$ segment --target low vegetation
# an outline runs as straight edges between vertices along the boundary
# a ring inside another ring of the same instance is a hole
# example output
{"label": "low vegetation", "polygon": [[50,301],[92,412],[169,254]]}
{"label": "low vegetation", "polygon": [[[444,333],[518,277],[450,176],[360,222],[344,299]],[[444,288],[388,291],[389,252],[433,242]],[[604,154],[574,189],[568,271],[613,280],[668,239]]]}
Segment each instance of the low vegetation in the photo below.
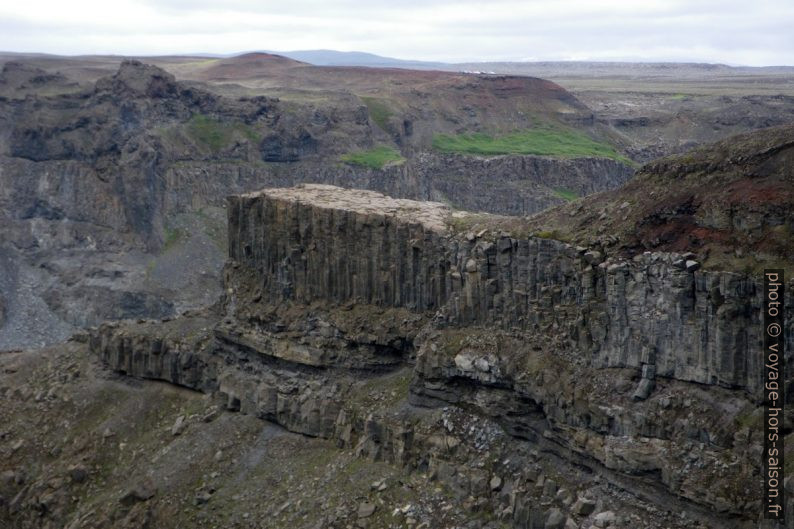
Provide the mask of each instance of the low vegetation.
{"label": "low vegetation", "polygon": [[433,138],[433,148],[439,152],[484,155],[503,155],[507,154],[556,156],[563,157],[576,157],[591,156],[608,158],[624,161],[629,161],[617,152],[612,146],[595,141],[583,133],[576,131],[551,127],[542,127],[496,136],[481,133],[475,133],[455,135],[439,134]]}
{"label": "low vegetation", "polygon": [[405,160],[397,150],[387,146],[378,146],[374,148],[364,151],[360,151],[351,153],[341,156],[340,160],[345,163],[376,169],[382,169],[386,164],[393,163],[403,163]]}
{"label": "low vegetation", "polygon": [[179,242],[185,238],[187,234],[179,228],[172,228],[168,227],[164,229],[163,246],[163,252],[166,252],[175,247]]}
{"label": "low vegetation", "polygon": [[448,217],[447,224],[453,234],[460,235],[469,233],[478,234],[478,238],[493,240],[501,234],[508,234],[515,239],[526,239],[532,237],[558,240],[564,242],[574,242],[569,234],[556,229],[550,230],[538,230],[527,217],[504,216],[488,214],[462,212],[455,212]]}
{"label": "low vegetation", "polygon": [[385,131],[389,132],[389,121],[393,114],[391,110],[382,99],[370,97],[360,97],[367,107],[372,121],[380,128]]}
{"label": "low vegetation", "polygon": [[219,151],[229,145],[236,136],[248,139],[253,142],[257,142],[261,140],[260,134],[248,125],[237,121],[229,122],[216,119],[200,114],[194,114],[187,123],[186,128],[188,134],[193,140],[215,152]]}
{"label": "low vegetation", "polygon": [[560,241],[565,242],[571,242],[571,238],[558,230],[543,230],[532,233],[532,235],[538,238],[547,239],[551,239]]}
{"label": "low vegetation", "polygon": [[576,192],[571,190],[563,188],[553,189],[554,194],[559,197],[567,201],[573,201],[580,197]]}

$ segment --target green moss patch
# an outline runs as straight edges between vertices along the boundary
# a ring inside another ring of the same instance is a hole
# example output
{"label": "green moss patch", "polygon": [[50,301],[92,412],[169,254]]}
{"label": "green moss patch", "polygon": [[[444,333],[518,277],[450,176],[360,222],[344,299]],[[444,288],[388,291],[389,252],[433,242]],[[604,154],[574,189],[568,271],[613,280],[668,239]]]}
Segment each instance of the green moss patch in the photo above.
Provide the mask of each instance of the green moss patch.
{"label": "green moss patch", "polygon": [[573,201],[580,197],[576,192],[571,190],[563,188],[553,189],[554,194],[559,197],[567,201]]}
{"label": "green moss patch", "polygon": [[340,160],[345,163],[362,166],[374,169],[380,169],[389,163],[403,163],[405,160],[397,150],[387,146],[379,146],[369,150],[350,153],[340,157]]}
{"label": "green moss patch", "polygon": [[570,242],[570,238],[561,232],[557,230],[545,230],[536,232],[532,233],[536,237],[544,239],[552,239],[561,241],[566,242]]}
{"label": "green moss patch", "polygon": [[394,114],[384,100],[371,97],[361,97],[361,99],[367,107],[370,116],[373,122],[384,131],[389,131],[389,120]]}
{"label": "green moss patch", "polygon": [[612,146],[595,141],[583,133],[577,131],[550,127],[543,127],[497,136],[480,133],[454,135],[440,134],[433,138],[433,148],[439,152],[484,155],[504,155],[508,154],[568,157],[602,157],[628,162],[626,158],[618,153]]}
{"label": "green moss patch", "polygon": [[229,122],[216,119],[200,114],[194,114],[186,125],[186,131],[188,135],[192,140],[214,152],[216,152],[230,145],[233,140],[237,137],[244,138],[256,143],[261,140],[261,135],[250,126],[238,121],[233,121]]}
{"label": "green moss patch", "polygon": [[187,237],[187,235],[184,231],[179,228],[171,228],[167,227],[164,231],[163,252],[166,252],[175,247],[179,242]]}

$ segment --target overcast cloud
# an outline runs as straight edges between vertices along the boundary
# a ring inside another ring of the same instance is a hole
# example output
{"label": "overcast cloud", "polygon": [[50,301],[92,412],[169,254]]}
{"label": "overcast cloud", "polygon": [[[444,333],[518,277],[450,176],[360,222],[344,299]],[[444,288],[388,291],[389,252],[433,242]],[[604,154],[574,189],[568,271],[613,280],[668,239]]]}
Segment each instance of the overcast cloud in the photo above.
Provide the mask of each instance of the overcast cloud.
{"label": "overcast cloud", "polygon": [[794,65],[794,3],[789,0],[720,1],[634,0],[554,0],[473,2],[462,0],[370,0],[366,2],[290,0],[270,1],[149,0],[79,1],[3,0],[0,10],[0,50],[68,54],[106,54],[141,55],[201,53],[230,53],[255,50],[327,49],[365,51],[398,58],[457,62],[511,60],[602,60],[701,61],[748,65]]}

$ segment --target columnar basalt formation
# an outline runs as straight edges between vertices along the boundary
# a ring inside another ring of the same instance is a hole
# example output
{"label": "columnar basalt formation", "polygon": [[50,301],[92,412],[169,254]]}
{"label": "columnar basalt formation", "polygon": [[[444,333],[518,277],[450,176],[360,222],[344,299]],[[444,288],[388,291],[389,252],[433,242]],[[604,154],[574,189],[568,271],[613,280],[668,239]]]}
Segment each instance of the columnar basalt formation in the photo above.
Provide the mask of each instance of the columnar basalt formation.
{"label": "columnar basalt formation", "polygon": [[293,190],[272,190],[229,198],[228,202],[230,243],[230,258],[259,271],[268,295],[287,298],[304,303],[320,300],[339,302],[354,300],[362,303],[409,308],[419,311],[438,309],[447,301],[446,278],[448,265],[442,260],[444,255],[447,208],[441,204],[392,199],[373,192],[345,190],[331,186],[309,185]]}
{"label": "columnar basalt formation", "polygon": [[351,301],[423,311],[440,311],[451,326],[478,324],[540,332],[550,326],[564,329],[574,346],[596,367],[653,367],[656,376],[743,389],[756,395],[760,378],[760,289],[755,281],[739,274],[698,270],[698,264],[687,255],[648,253],[630,260],[605,258],[598,252],[535,236],[514,236],[505,231],[484,229],[481,233],[456,233],[456,228],[477,218],[452,212],[443,205],[390,199],[375,193],[312,184],[288,190],[276,189],[232,197],[228,201],[230,258],[255,271],[267,296],[305,303],[321,300],[336,303]]}
{"label": "columnar basalt formation", "polygon": [[[112,368],[132,376],[159,379],[221,396],[228,410],[254,414],[299,433],[331,439],[359,453],[416,468],[432,468],[444,482],[475,474],[477,457],[467,459],[453,449],[459,442],[425,421],[422,408],[469,410],[504,435],[506,455],[528,446],[552,459],[559,469],[584,468],[613,484],[717,527],[750,528],[759,504],[758,492],[745,485],[757,479],[760,433],[746,427],[758,416],[758,335],[760,288],[752,278],[732,273],[701,270],[691,254],[646,253],[628,261],[527,232],[521,219],[454,212],[443,204],[394,199],[370,191],[348,190],[326,185],[306,185],[229,197],[229,259],[225,271],[225,295],[210,311],[161,323],[105,325],[90,335],[91,348]],[[537,509],[547,491],[533,474],[525,479],[541,496],[524,489],[515,498],[496,496],[492,508],[518,527],[533,527],[558,518],[554,508],[582,518],[558,496],[559,507]],[[377,386],[392,387],[398,399],[380,407],[365,397]],[[444,471],[451,464],[464,466],[466,470]]]}
{"label": "columnar basalt formation", "polygon": [[[133,61],[123,61],[117,72],[90,85],[72,86],[62,78],[15,61],[0,72],[0,257],[23,275],[37,275],[36,280],[7,279],[0,287],[9,312],[17,315],[0,327],[0,349],[59,343],[76,330],[111,320],[142,317],[158,318],[203,305],[221,293],[215,289],[226,253],[222,238],[212,236],[212,245],[199,232],[222,232],[224,196],[269,187],[287,187],[307,182],[375,190],[396,197],[447,202],[465,210],[524,215],[564,203],[568,197],[613,189],[630,179],[635,169],[625,160],[594,156],[567,159],[553,156],[508,155],[488,157],[441,153],[432,148],[432,138],[452,124],[433,112],[402,118],[394,114],[394,125],[411,133],[391,137],[375,123],[364,100],[347,89],[321,101],[287,102],[264,96],[230,97],[204,86],[180,81],[161,68]],[[454,83],[435,87],[425,95],[442,100],[458,131],[501,121],[497,109],[514,114],[510,100],[544,108],[543,112],[523,115],[521,129],[545,115],[556,123],[558,117],[577,130],[592,114],[559,86],[538,79],[435,74]],[[406,159],[377,168],[346,161],[347,156],[384,144],[397,148]],[[475,91],[488,97],[480,102],[485,115],[467,115],[464,124],[456,105],[449,106],[444,94]],[[98,282],[87,260],[96,260],[99,270],[118,264],[120,268]],[[166,262],[164,267],[148,264],[144,275],[140,273],[140,258]],[[407,100],[423,97],[405,85]],[[176,286],[170,272],[181,267]],[[394,71],[390,75],[413,75],[407,71]],[[204,224],[204,230],[184,224]]]}

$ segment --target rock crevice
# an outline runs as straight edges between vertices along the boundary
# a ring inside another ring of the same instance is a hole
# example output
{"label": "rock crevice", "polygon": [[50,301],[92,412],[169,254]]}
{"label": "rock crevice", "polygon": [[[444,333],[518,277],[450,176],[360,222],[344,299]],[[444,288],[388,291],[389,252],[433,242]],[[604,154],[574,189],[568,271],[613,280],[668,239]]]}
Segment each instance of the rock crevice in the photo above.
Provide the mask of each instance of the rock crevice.
{"label": "rock crevice", "polygon": [[754,395],[759,391],[761,332],[761,290],[757,281],[737,273],[697,270],[696,266],[681,266],[682,256],[674,253],[646,253],[631,260],[617,259],[604,261],[600,254],[557,241],[532,235],[517,237],[505,232],[455,233],[453,214],[442,205],[402,201],[400,206],[385,207],[390,200],[374,193],[308,184],[290,191],[272,190],[228,198],[230,258],[256,274],[266,296],[302,303],[321,301],[336,303],[354,302],[435,312],[450,326],[495,325],[500,328],[542,332],[550,327],[562,330],[582,356],[594,366],[605,368],[654,366],[656,375],[690,382],[744,389]]}
{"label": "rock crevice", "polygon": [[[429,471],[453,487],[474,495],[489,480],[476,471],[477,452],[499,438],[503,452],[495,461],[527,449],[553,459],[555,468],[583,468],[623,490],[634,491],[720,527],[748,528],[761,503],[757,492],[744,485],[759,477],[760,433],[742,426],[758,414],[758,359],[760,287],[753,279],[734,273],[700,270],[691,255],[647,253],[630,260],[603,257],[602,253],[522,231],[515,220],[453,212],[443,204],[396,200],[371,192],[314,184],[229,197],[229,261],[224,269],[225,295],[210,311],[161,323],[107,324],[91,333],[90,347],[113,369],[135,377],[159,379],[217,395],[228,410],[252,414],[303,434],[326,438],[361,455]],[[563,516],[583,517],[561,501],[539,511],[532,506],[554,491],[535,473],[524,480],[534,485],[511,498],[498,496],[491,508],[518,528]],[[426,422],[435,413],[464,415],[471,440],[452,436],[453,424]],[[461,446],[468,443],[474,451],[463,457]],[[380,387],[388,397],[372,398]]]}

